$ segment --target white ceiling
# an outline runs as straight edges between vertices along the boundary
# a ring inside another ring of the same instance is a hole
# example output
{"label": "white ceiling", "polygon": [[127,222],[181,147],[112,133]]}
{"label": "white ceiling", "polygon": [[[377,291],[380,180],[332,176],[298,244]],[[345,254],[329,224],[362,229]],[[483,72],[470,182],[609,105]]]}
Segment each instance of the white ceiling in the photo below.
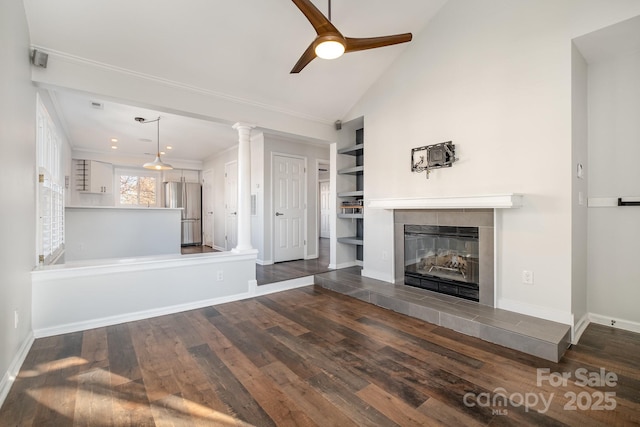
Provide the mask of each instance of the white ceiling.
{"label": "white ceiling", "polygon": [[[288,73],[315,36],[314,29],[292,1],[284,0],[135,0],[88,1],[84,0],[24,0],[32,45],[50,50],[202,89],[281,111],[289,111],[329,123],[344,117],[372,84],[409,44],[404,44],[348,54],[334,61],[315,59],[298,75]],[[120,138],[120,150],[155,151],[153,146],[140,147],[142,138],[156,139],[153,125],[141,125],[133,121],[134,116],[153,118],[161,115],[161,143],[175,145],[175,152],[167,155],[186,160],[201,160],[235,143],[238,137],[228,126],[200,120],[128,106],[104,100],[104,110],[91,110],[90,97],[58,91],[56,96],[73,148],[97,151],[110,150],[109,138]],[[416,35],[447,0],[332,0],[332,21],[346,37],[366,37],[408,32]],[[327,1],[314,0],[316,6],[326,14]]]}

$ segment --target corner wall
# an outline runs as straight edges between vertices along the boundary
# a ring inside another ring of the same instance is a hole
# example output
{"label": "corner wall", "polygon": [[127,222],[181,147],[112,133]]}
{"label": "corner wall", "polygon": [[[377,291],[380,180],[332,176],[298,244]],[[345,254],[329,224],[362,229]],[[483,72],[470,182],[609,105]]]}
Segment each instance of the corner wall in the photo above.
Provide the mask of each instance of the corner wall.
{"label": "corner wall", "polygon": [[572,61],[572,152],[571,165],[572,175],[571,179],[572,187],[571,193],[572,207],[572,287],[571,312],[573,316],[574,336],[577,329],[581,329],[582,325],[587,326],[587,268],[588,224],[587,206],[588,188],[588,177],[587,173],[589,169],[588,158],[588,69],[587,62],[573,43],[571,47]]}
{"label": "corner wall", "polygon": [[[589,64],[589,198],[640,197],[640,169],[637,165],[640,154],[640,127],[638,119],[640,115],[640,52],[631,52],[626,55],[601,62]],[[638,245],[640,241],[640,207],[590,207],[588,223],[589,236],[588,269],[588,309],[593,321],[606,324],[616,319],[616,326],[640,332],[640,313],[637,303],[640,299],[640,271],[637,267],[638,259]]]}
{"label": "corner wall", "polygon": [[[0,129],[0,149],[4,160],[2,174],[3,184],[0,188],[0,199],[4,204],[0,232],[2,243],[0,247],[0,403],[1,405],[32,341],[31,311],[32,297],[30,272],[36,261],[35,235],[36,223],[35,201],[36,173],[35,163],[36,159],[35,142],[36,91],[30,80],[31,70],[29,59],[29,38],[23,2],[18,0],[0,1],[0,44],[3,58],[0,70],[0,115],[2,122]],[[14,311],[17,311],[19,319],[18,326],[14,328]]]}

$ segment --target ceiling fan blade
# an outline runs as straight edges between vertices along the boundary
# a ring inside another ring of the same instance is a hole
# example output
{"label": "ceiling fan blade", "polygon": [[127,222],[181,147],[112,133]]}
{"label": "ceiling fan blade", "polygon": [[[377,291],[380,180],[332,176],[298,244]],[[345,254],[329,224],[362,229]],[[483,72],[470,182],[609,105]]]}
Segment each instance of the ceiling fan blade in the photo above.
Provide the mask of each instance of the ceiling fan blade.
{"label": "ceiling fan blade", "polygon": [[320,12],[310,0],[292,0],[293,2],[307,18],[315,30],[318,35],[330,32],[341,34],[332,23]]}
{"label": "ceiling fan blade", "polygon": [[365,50],[403,43],[408,42],[412,40],[412,33],[404,33],[400,34],[387,36],[366,38],[345,38],[347,44],[346,47],[345,52],[351,52]]}
{"label": "ceiling fan blade", "polygon": [[290,74],[298,73],[316,57],[314,46],[313,42],[305,51],[300,58],[293,68],[290,72]]}

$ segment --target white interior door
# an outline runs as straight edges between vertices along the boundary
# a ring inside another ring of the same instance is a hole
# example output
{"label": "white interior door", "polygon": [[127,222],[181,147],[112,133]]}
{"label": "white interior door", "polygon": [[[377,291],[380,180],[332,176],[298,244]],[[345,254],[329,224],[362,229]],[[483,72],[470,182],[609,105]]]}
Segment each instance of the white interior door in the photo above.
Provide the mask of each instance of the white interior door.
{"label": "white interior door", "polygon": [[320,213],[320,232],[319,234],[321,238],[330,238],[330,209],[329,205],[330,195],[330,185],[329,181],[324,181],[319,183],[319,193],[320,201],[319,199]]}
{"label": "white interior door", "polygon": [[295,260],[304,258],[304,225],[306,196],[305,159],[274,155],[273,160],[273,195],[274,217],[274,262]]}
{"label": "white interior door", "polygon": [[231,250],[237,246],[237,165],[237,161],[226,163],[225,166],[225,250]]}
{"label": "white interior door", "polygon": [[203,244],[207,246],[213,247],[213,243],[214,199],[213,176],[213,170],[210,169],[203,172],[203,188],[202,192],[203,204]]}

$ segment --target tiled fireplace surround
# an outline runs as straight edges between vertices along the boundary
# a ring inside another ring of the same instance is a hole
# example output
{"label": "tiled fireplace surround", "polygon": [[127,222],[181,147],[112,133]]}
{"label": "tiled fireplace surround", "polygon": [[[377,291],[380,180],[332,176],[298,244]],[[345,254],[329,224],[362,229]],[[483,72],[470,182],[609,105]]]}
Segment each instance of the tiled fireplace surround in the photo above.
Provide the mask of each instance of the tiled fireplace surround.
{"label": "tiled fireplace surround", "polygon": [[[373,202],[369,206],[394,210],[395,285],[362,276],[359,268],[332,271],[314,276],[316,285],[354,297],[364,301],[450,329],[554,362],[560,359],[570,344],[571,330],[570,326],[494,307],[495,290],[494,269],[494,208],[516,208],[521,206],[521,198],[515,194],[505,196],[472,198],[472,204],[481,205],[470,208],[456,206],[461,203],[468,204],[468,200],[447,199],[427,200],[428,204],[440,205],[430,209],[424,206],[425,202],[421,199]],[[480,303],[438,293],[404,284],[404,224],[426,225],[471,226],[479,228],[480,265],[479,270]]]}
{"label": "tiled fireplace surround", "polygon": [[394,242],[395,264],[395,283],[403,283],[404,279],[404,225],[429,225],[479,227],[479,299],[480,304],[494,307],[494,214],[493,209],[420,209],[416,210],[394,210]]}

